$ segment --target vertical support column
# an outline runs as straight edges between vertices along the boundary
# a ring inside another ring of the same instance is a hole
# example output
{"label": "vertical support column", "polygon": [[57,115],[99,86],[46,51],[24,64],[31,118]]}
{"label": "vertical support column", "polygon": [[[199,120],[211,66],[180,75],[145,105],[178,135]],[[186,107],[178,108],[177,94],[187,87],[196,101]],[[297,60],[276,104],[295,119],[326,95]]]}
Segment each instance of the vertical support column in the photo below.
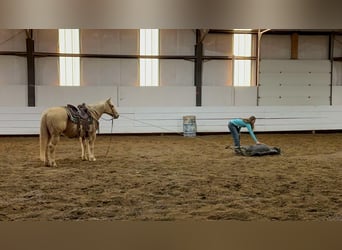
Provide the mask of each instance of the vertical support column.
{"label": "vertical support column", "polygon": [[257,106],[259,106],[259,102],[260,96],[259,92],[260,78],[260,60],[261,40],[262,33],[259,28],[258,31],[256,42],[258,44],[256,45],[257,51],[256,68],[256,78],[257,96],[257,101],[256,99]]}
{"label": "vertical support column", "polygon": [[291,59],[298,59],[298,33],[293,33],[291,36]]}
{"label": "vertical support column", "polygon": [[202,106],[202,78],[203,58],[203,45],[202,41],[201,34],[200,30],[197,29],[196,32],[196,36],[195,55],[195,73],[194,80],[196,88],[196,106]]}
{"label": "vertical support column", "polygon": [[334,104],[333,103],[333,89],[332,91],[333,85],[333,78],[334,60],[334,45],[335,35],[334,33],[330,33],[329,38],[329,59],[331,64],[330,77],[330,105]]}
{"label": "vertical support column", "polygon": [[27,59],[27,64],[28,84],[28,106],[30,107],[34,107],[35,105],[35,72],[34,53],[34,41],[32,38],[32,30],[26,33],[28,34],[26,41]]}

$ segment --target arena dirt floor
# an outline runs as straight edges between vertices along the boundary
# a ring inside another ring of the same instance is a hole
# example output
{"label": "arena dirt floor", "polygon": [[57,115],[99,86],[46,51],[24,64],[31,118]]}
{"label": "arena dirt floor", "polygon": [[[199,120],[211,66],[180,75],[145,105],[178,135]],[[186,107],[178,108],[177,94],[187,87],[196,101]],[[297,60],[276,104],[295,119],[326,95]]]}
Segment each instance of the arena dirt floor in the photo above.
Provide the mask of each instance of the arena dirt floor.
{"label": "arena dirt floor", "polygon": [[[77,220],[130,221],[181,221],[226,220],[251,221],[342,221],[342,132],[328,133],[272,134],[268,133],[258,134],[258,139],[263,143],[281,148],[283,154],[274,156],[252,157],[237,156],[231,149],[224,149],[233,142],[229,134],[199,135],[194,138],[184,137],[180,135],[99,135],[95,144],[96,162],[81,161],[78,140],[74,139],[62,138],[57,147],[56,157],[58,166],[54,168],[46,167],[39,159],[39,138],[35,136],[0,136],[0,221],[73,221]],[[242,134],[242,144],[248,145],[252,143],[248,134]]]}

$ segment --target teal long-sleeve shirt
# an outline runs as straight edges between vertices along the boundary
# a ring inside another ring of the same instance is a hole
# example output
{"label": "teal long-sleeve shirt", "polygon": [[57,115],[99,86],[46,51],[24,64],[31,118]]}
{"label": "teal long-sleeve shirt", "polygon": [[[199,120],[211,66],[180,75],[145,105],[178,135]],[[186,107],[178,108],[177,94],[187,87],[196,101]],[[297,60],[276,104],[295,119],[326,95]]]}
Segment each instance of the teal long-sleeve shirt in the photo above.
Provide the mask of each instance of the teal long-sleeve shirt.
{"label": "teal long-sleeve shirt", "polygon": [[246,127],[248,129],[249,133],[253,140],[257,143],[258,141],[255,135],[251,126],[251,124],[245,122],[241,119],[234,119],[230,121],[236,126],[239,127]]}

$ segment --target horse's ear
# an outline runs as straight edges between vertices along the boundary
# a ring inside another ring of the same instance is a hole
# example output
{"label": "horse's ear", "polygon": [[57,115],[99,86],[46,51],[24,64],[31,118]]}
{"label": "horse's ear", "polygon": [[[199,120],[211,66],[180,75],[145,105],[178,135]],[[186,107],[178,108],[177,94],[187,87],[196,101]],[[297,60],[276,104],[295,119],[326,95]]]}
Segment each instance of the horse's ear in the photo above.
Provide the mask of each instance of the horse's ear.
{"label": "horse's ear", "polygon": [[107,100],[107,102],[111,102],[111,98],[110,96]]}

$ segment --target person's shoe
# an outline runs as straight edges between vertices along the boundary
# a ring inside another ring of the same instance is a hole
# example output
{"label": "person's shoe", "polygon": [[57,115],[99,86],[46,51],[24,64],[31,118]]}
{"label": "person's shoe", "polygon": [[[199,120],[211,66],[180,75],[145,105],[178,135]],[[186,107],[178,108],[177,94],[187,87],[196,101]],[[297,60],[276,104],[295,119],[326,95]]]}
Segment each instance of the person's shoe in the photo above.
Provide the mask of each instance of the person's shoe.
{"label": "person's shoe", "polygon": [[234,149],[235,153],[239,154],[243,154],[242,153],[240,146],[234,146]]}

